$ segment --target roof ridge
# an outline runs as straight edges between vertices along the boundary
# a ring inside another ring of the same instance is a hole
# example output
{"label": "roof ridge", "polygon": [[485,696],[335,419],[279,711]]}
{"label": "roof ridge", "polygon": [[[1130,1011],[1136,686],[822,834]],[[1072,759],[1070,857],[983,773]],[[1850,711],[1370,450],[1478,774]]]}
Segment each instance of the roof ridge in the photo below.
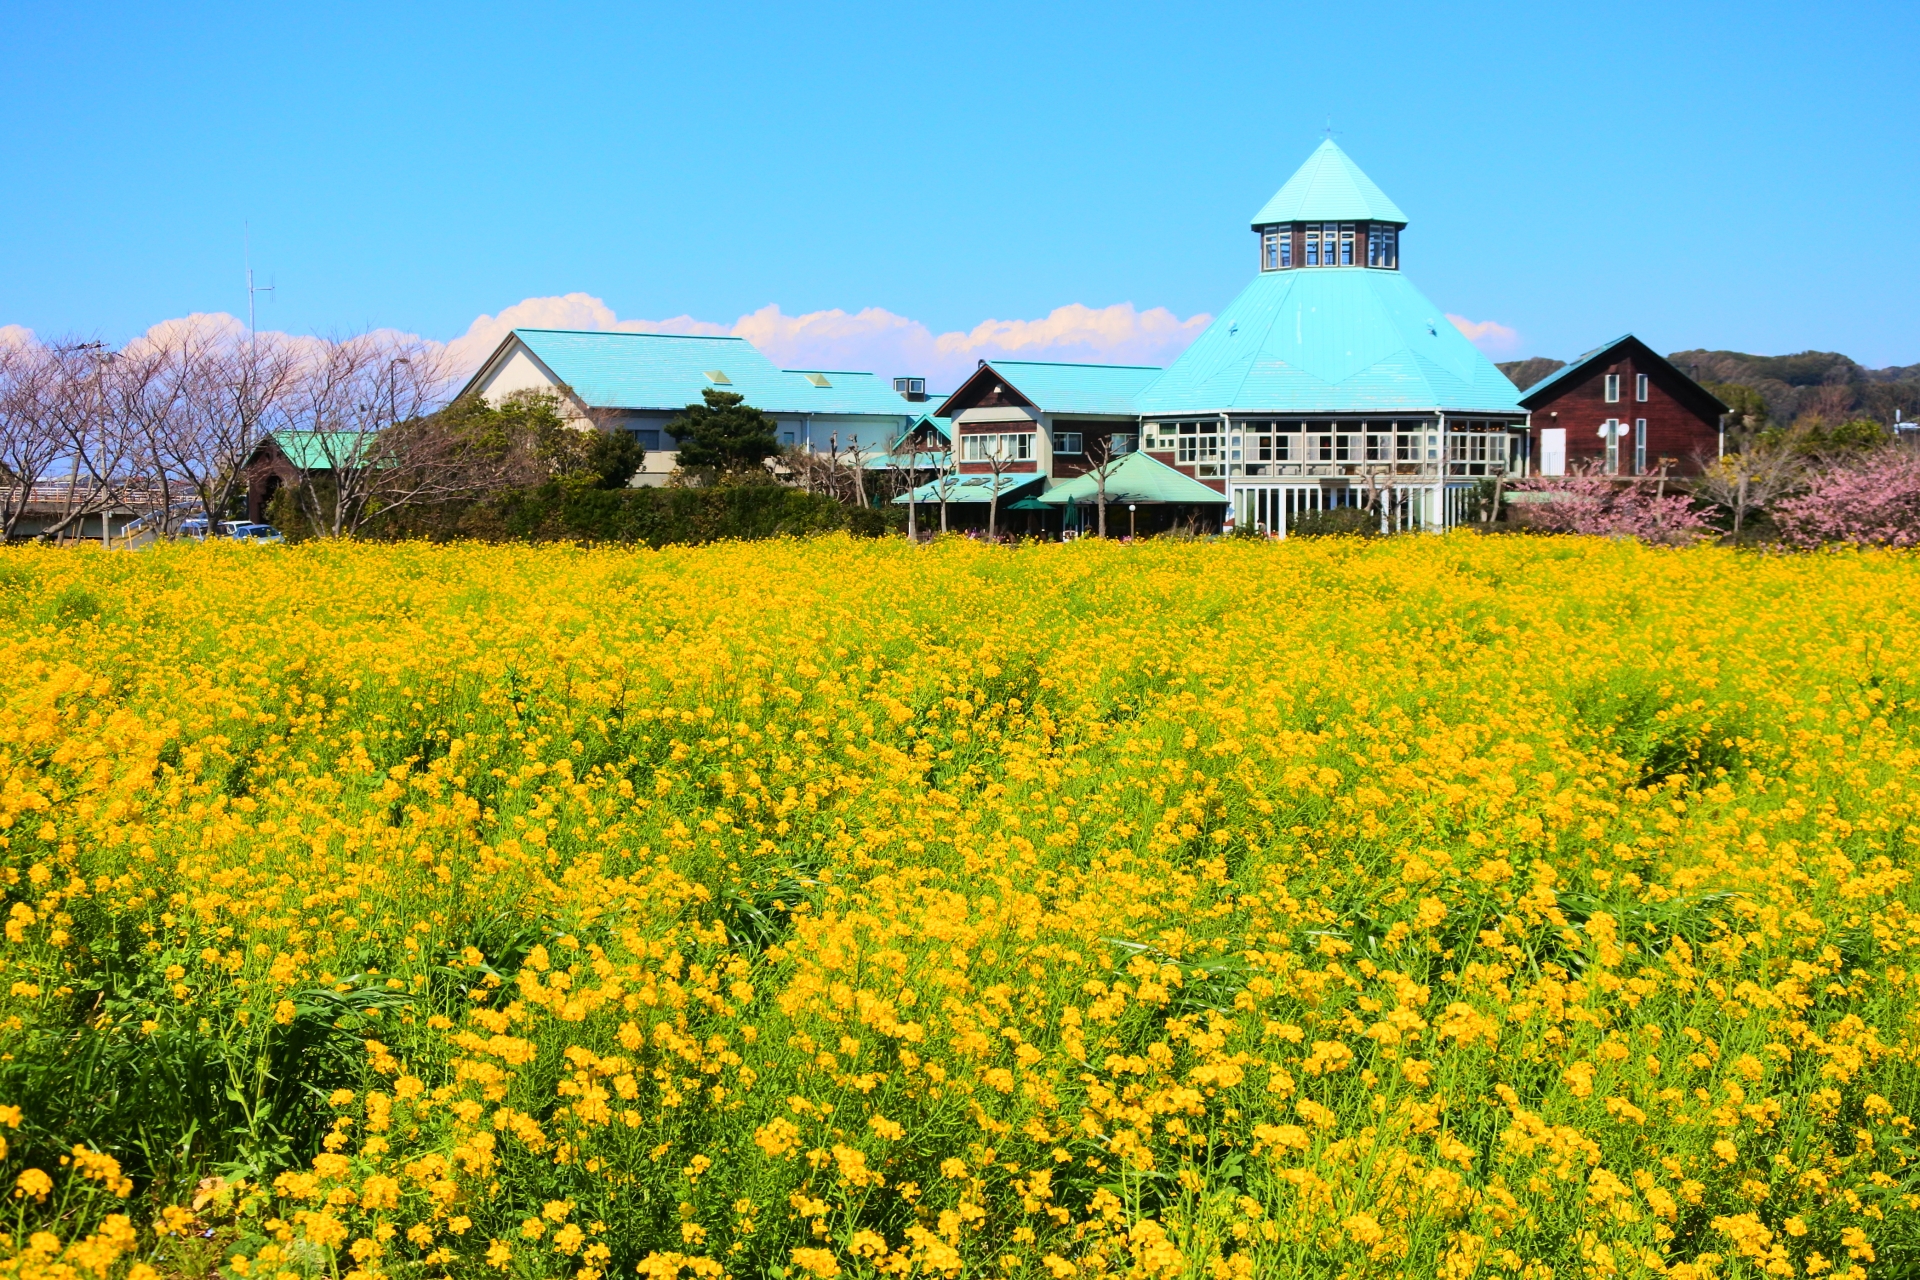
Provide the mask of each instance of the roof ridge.
{"label": "roof ridge", "polygon": [[687,334],[621,330],[556,328],[530,326],[516,326],[510,332],[516,335],[523,333],[573,334],[593,336],[612,336],[630,338],[656,338],[697,339],[709,341],[730,341],[747,343],[748,339],[738,335],[726,334],[719,335]]}
{"label": "roof ridge", "polygon": [[1037,367],[1068,367],[1087,368],[1164,371],[1164,366],[1112,364],[1100,362],[1030,361],[989,359],[985,363],[997,367],[1004,365],[1025,365]]}

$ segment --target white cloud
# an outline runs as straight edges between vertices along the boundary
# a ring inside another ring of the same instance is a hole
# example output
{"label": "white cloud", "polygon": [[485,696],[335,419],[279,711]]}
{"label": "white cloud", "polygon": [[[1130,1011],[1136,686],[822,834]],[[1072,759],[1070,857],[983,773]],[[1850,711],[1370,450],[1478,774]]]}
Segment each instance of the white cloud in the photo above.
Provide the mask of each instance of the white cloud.
{"label": "white cloud", "polygon": [[[1212,322],[1204,312],[1182,320],[1163,306],[1140,311],[1130,302],[1095,308],[1080,304],[1058,307],[1041,319],[986,319],[968,330],[934,333],[925,323],[874,306],[854,312],[834,309],[789,316],[774,303],[724,324],[685,315],[665,319],[621,318],[600,298],[579,291],[565,295],[527,298],[495,313],[477,316],[464,333],[444,343],[389,329],[369,335],[396,346],[419,344],[444,353],[454,387],[463,382],[515,327],[741,336],[752,342],[780,367],[874,372],[882,376],[927,376],[934,390],[954,390],[981,359],[1001,358],[1166,365]],[[232,342],[245,338],[245,324],[227,313],[197,313],[156,323],[129,346],[191,336],[206,342]],[[32,341],[32,331],[13,325],[0,327],[0,343]],[[275,334],[298,348],[319,344],[317,338]]]}
{"label": "white cloud", "polygon": [[9,324],[0,327],[0,347],[30,346],[36,339],[33,330],[19,325]]}
{"label": "white cloud", "polygon": [[730,332],[727,326],[708,323],[685,315],[664,321],[622,320],[600,299],[580,291],[568,295],[526,298],[494,315],[482,314],[473,321],[466,333],[446,344],[448,359],[462,378],[471,374],[513,328],[539,328],[724,335]]}
{"label": "white cloud", "polygon": [[1510,356],[1517,352],[1521,337],[1515,329],[1492,320],[1476,321],[1448,312],[1447,319],[1482,352],[1491,357]]}
{"label": "white cloud", "polygon": [[494,316],[481,316],[448,347],[449,356],[463,372],[473,370],[513,327],[554,327],[620,331],[728,335],[746,338],[782,367],[871,371],[884,377],[909,373],[930,378],[938,389],[950,390],[984,358],[1002,357],[1116,363],[1166,364],[1179,354],[1211,321],[1205,313],[1181,320],[1163,306],[1141,312],[1128,302],[1097,309],[1078,304],[1057,308],[1041,320],[985,320],[970,330],[936,334],[924,323],[874,306],[850,313],[839,308],[788,316],[774,303],[742,316],[729,325],[680,316],[662,320],[622,319],[600,299],[581,292],[563,296],[526,299]]}

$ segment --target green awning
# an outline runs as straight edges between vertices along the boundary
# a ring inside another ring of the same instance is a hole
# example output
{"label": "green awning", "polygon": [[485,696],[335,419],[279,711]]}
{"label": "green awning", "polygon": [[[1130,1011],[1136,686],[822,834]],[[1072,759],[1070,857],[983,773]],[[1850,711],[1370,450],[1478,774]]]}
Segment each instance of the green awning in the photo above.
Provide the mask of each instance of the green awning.
{"label": "green awning", "polygon": [[[997,479],[999,500],[1004,505],[1013,494],[1043,481],[1045,477],[1035,472],[1005,473],[996,478],[990,474],[947,475],[924,484],[911,492],[915,503],[940,503],[944,499],[948,504],[987,503],[993,499]],[[902,494],[894,500],[895,504],[907,504],[908,494]]]}
{"label": "green awning", "polygon": [[[1226,496],[1145,454],[1136,452],[1123,456],[1108,469],[1105,482],[1106,504],[1227,504]],[[1056,507],[1070,502],[1098,505],[1100,486],[1093,474],[1083,474],[1053,488],[1040,496],[1039,501]]]}

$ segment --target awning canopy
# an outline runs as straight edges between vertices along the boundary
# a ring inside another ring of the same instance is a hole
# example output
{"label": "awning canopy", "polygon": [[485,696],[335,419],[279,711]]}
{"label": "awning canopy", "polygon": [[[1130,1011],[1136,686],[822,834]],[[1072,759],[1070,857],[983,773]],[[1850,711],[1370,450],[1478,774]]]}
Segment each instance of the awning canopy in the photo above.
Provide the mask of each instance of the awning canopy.
{"label": "awning canopy", "polygon": [[[1046,478],[1038,473],[1007,473],[996,477],[990,474],[951,475],[933,480],[912,491],[912,500],[919,503],[938,503],[943,500],[949,504],[962,503],[989,503],[993,498],[997,479],[999,499],[1004,503],[1009,496],[1040,484]],[[904,494],[894,500],[895,504],[907,504],[910,495]]]}
{"label": "awning canopy", "polygon": [[[1105,491],[1107,504],[1227,504],[1226,496],[1145,454],[1135,452],[1123,456],[1107,468]],[[1101,485],[1093,474],[1083,474],[1053,488],[1038,497],[1041,503],[1058,506],[1072,502],[1098,505]]]}

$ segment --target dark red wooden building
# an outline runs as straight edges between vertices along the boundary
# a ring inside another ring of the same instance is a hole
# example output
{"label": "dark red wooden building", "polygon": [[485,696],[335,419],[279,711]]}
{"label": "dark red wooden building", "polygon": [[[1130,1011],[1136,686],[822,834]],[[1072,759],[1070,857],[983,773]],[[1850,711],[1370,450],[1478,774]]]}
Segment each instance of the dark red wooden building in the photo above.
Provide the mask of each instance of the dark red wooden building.
{"label": "dark red wooden building", "polygon": [[1665,465],[1670,474],[1694,474],[1722,452],[1726,405],[1631,333],[1583,355],[1523,392],[1518,402],[1531,413],[1531,454],[1535,474],[1556,475],[1591,466],[1620,475],[1650,475]]}

